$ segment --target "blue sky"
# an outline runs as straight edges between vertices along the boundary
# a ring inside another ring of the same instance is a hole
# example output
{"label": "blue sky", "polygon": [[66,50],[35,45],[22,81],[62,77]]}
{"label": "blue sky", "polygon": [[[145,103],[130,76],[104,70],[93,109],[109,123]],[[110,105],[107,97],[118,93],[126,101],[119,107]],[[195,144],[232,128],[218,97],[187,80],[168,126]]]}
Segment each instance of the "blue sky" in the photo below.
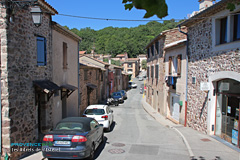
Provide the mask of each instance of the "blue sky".
{"label": "blue sky", "polygon": [[[155,16],[151,18],[147,19],[143,18],[145,11],[143,10],[132,9],[131,11],[125,10],[123,3],[122,5],[122,0],[46,0],[49,4],[57,10],[59,14],[73,15],[76,16],[89,17],[111,19],[116,19],[139,20],[161,20]],[[79,29],[89,27],[95,30],[103,29],[103,28],[111,26],[116,27],[135,27],[146,24],[148,22],[116,21],[96,20],[77,18],[70,17],[59,15],[53,16],[53,20],[63,26],[67,25],[70,29],[75,28]],[[162,19],[167,20],[174,18],[175,19],[180,19],[187,18],[187,14],[189,14],[199,9],[199,4],[198,0],[166,0],[168,7],[169,16]]]}

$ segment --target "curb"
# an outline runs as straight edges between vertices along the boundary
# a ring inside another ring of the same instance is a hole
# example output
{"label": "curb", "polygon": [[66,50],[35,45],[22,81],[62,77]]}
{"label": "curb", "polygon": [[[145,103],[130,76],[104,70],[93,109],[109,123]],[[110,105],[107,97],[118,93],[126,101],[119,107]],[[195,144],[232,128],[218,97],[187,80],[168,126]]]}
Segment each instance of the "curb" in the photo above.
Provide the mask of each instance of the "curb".
{"label": "curb", "polygon": [[144,99],[142,99],[142,106],[145,111],[158,122],[163,125],[163,126],[168,127],[175,130],[182,138],[184,143],[186,146],[189,153],[189,156],[192,158],[194,158],[194,155],[190,146],[184,135],[176,128],[172,126],[166,125],[162,123],[158,120],[157,119],[151,112],[147,110],[144,104],[145,103],[147,102],[144,102]]}

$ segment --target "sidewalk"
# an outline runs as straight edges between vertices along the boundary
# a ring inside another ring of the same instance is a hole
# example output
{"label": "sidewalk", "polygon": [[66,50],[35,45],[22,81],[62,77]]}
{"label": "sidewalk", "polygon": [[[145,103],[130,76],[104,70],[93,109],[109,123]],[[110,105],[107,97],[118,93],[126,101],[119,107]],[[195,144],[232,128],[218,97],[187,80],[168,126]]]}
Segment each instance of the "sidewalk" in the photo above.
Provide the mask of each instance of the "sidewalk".
{"label": "sidewalk", "polygon": [[147,103],[145,98],[143,98],[142,101],[142,105],[146,112],[147,112],[162,125],[171,128],[177,132],[182,137],[183,141],[185,144],[190,156],[192,160],[223,160],[240,160],[240,149],[239,149],[231,144],[226,142],[221,142],[217,137],[204,134],[193,129],[188,127],[184,127],[183,125],[177,124],[174,123],[161,115],[156,111]]}

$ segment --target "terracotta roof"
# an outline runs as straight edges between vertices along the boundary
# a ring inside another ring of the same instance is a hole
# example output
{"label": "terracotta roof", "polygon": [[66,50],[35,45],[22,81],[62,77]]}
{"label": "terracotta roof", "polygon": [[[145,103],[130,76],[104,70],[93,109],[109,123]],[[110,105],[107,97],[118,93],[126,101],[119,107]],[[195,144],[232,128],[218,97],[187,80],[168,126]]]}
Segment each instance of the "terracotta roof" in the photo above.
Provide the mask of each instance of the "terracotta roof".
{"label": "terracotta roof", "polygon": [[44,0],[38,0],[39,5],[44,8],[48,10],[52,15],[58,14],[57,10],[55,9],[48,3]]}
{"label": "terracotta roof", "polygon": [[81,55],[86,53],[86,51],[79,51],[79,55],[80,53]]}
{"label": "terracotta roof", "polygon": [[209,17],[209,16],[219,12],[226,9],[227,2],[228,3],[233,1],[231,0],[222,0],[204,10],[200,12],[194,16],[186,20],[178,25],[179,26],[189,26],[207,17]]}
{"label": "terracotta roof", "polygon": [[80,58],[84,56],[85,56],[96,61],[105,65],[109,66],[110,64],[104,62],[92,57],[85,54],[83,55],[84,54],[80,54]]}
{"label": "terracotta roof", "polygon": [[126,55],[124,54],[119,54],[115,57],[124,57]]}

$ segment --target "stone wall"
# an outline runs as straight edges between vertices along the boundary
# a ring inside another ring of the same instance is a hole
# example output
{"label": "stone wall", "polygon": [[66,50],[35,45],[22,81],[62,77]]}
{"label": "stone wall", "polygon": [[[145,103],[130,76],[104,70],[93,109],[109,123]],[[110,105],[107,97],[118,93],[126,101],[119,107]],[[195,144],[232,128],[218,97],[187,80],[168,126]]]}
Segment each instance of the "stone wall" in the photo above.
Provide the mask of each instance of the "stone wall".
{"label": "stone wall", "polygon": [[[212,23],[211,18],[204,20],[199,22],[188,28],[189,40],[189,58],[188,81],[188,104],[187,125],[195,129],[204,133],[207,133],[207,116],[208,98],[208,94],[200,90],[200,82],[208,82],[209,76],[210,76],[218,72],[225,71],[232,71],[240,74],[240,55],[239,46],[234,49],[227,49],[227,44],[225,50],[214,52],[212,50]],[[196,84],[192,84],[192,77],[196,77]],[[214,105],[210,107],[215,107]]]}
{"label": "stone wall", "polygon": [[[11,22],[8,21],[6,16],[5,9],[1,8],[0,26],[1,40],[1,87],[2,91],[1,95],[2,103],[2,152],[4,156],[7,151],[8,155],[10,152],[10,143],[26,143],[37,142],[38,138],[38,133],[37,108],[35,105],[35,90],[33,86],[33,80],[40,80],[47,79],[51,80],[52,76],[52,69],[51,62],[52,64],[51,43],[51,29],[50,22],[51,18],[49,14],[44,13],[41,26],[37,27],[34,26],[29,10],[17,10]],[[47,66],[41,67],[37,67],[36,35],[42,36],[47,39]],[[11,155],[11,159],[15,159],[23,154],[25,152],[13,152]],[[49,115],[51,115],[51,107],[47,108]],[[51,116],[48,116],[47,122],[51,122]],[[46,106],[51,106],[51,100]]]}
{"label": "stone wall", "polygon": [[[87,88],[86,84],[89,83],[93,84],[97,86],[97,88],[93,89],[93,90],[90,95],[90,105],[93,104],[98,104],[99,101],[101,101],[100,90],[101,85],[100,84],[100,79],[96,79],[96,72],[98,72],[98,76],[100,72],[99,71],[100,69],[93,68],[85,66],[80,66],[80,112],[82,116],[84,110],[85,110],[88,105],[88,99]],[[87,76],[86,81],[84,78],[84,70],[87,70]]]}

